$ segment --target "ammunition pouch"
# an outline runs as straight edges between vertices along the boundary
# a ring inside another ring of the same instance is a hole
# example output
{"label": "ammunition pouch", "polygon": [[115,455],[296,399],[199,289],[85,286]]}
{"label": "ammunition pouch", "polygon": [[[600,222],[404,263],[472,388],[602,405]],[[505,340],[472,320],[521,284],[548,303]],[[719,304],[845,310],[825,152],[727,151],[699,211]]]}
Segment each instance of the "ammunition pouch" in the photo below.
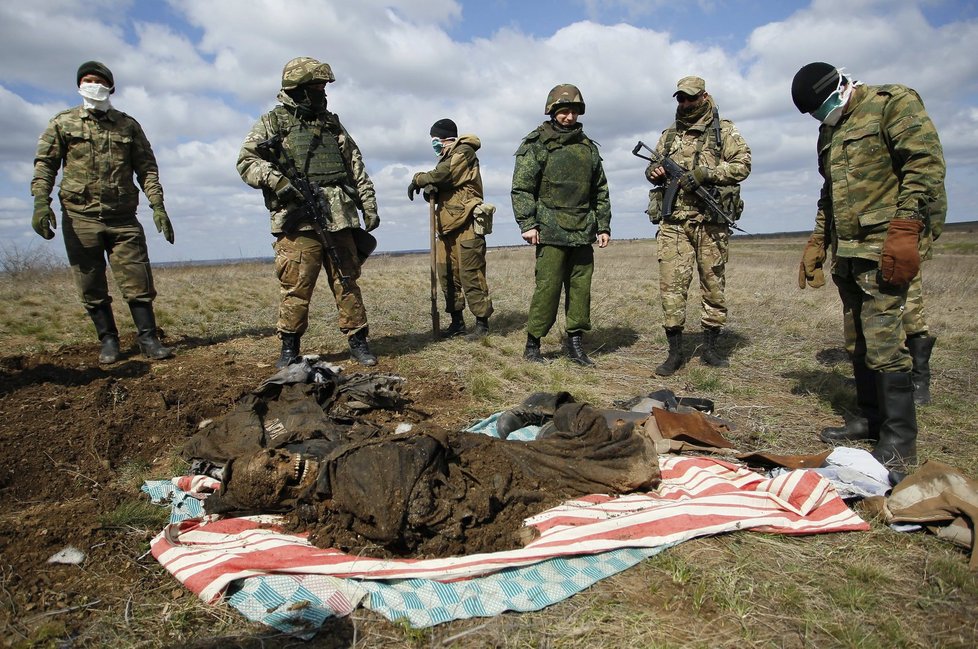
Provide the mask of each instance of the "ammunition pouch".
{"label": "ammunition pouch", "polygon": [[[710,192],[714,197],[726,213],[735,221],[739,220],[743,212],[744,207],[744,203],[740,196],[740,185],[725,185],[723,186],[714,186],[710,188]],[[709,214],[710,220],[719,223],[723,221],[717,215]]]}
{"label": "ammunition pouch", "polygon": [[488,235],[492,233],[493,216],[496,209],[494,205],[486,203],[481,203],[475,207],[472,213],[473,217],[473,230],[475,234],[482,236]]}
{"label": "ammunition pouch", "polygon": [[653,187],[649,192],[649,203],[646,212],[650,220],[654,224],[659,224],[662,219],[663,201],[665,185]]}

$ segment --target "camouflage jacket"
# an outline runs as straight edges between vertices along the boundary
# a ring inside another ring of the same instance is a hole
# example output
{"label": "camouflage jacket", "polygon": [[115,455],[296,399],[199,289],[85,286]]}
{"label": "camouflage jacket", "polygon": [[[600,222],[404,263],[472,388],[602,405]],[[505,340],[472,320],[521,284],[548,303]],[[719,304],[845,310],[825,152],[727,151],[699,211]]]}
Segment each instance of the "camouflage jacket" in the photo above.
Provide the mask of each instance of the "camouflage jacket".
{"label": "camouflage jacket", "polygon": [[835,257],[865,258],[878,261],[889,223],[893,219],[918,217],[924,219],[925,229],[922,236],[921,251],[927,258],[930,254],[930,240],[940,235],[946,213],[945,162],[937,132],[916,92],[902,85],[860,86],[855,89],[837,126],[820,126],[818,142],[818,169],[824,180],[819,199],[814,233],[824,235],[827,228]]}
{"label": "camouflage jacket", "polygon": [[539,231],[540,243],[545,245],[576,246],[588,245],[594,242],[598,233],[610,233],[611,210],[608,185],[597,145],[586,136],[579,125],[568,131],[556,130],[549,120],[527,135],[515,154],[516,160],[512,183],[511,198],[515,218],[522,233],[535,228]]}
{"label": "camouflage jacket", "polygon": [[[705,183],[718,186],[731,186],[741,184],[750,174],[752,162],[750,149],[731,120],[720,119],[720,142],[718,147],[714,133],[712,107],[704,117],[684,130],[679,130],[675,122],[662,132],[655,149],[658,153],[668,157],[689,171],[698,166],[706,166],[710,171]],[[698,197],[681,189],[677,195],[671,220],[680,221],[706,218],[706,209]],[[647,177],[658,164],[650,163],[646,170]]]}
{"label": "camouflage jacket", "polygon": [[127,114],[111,108],[103,114],[96,114],[80,105],[55,115],[39,138],[30,193],[35,196],[50,196],[59,168],[63,168],[59,197],[64,210],[96,218],[134,217],[139,200],[138,190],[133,180],[134,175],[151,206],[163,205],[163,190],[159,180],[157,163],[150,144],[138,122]]}
{"label": "camouflage jacket", "polygon": [[[246,137],[238,156],[237,169],[244,182],[251,186],[262,190],[265,202],[271,216],[271,233],[278,234],[282,233],[288,210],[278,202],[273,189],[284,175],[278,164],[264,159],[258,154],[257,145],[277,134],[286,135],[281,131],[287,128],[290,121],[294,121],[295,103],[287,94],[281,91],[277,97],[281,104],[258,120]],[[357,196],[364,214],[377,215],[377,205],[374,186],[366,171],[360,150],[334,113],[324,110],[319,119],[323,124],[325,132],[334,133],[347,169],[347,191],[339,185],[324,186],[320,190],[330,207],[329,231],[359,227],[360,221],[356,203],[350,194]],[[312,224],[301,224],[299,230],[312,230]],[[295,160],[297,167],[302,168],[303,160]]]}
{"label": "camouflage jacket", "polygon": [[450,146],[445,148],[438,163],[434,169],[428,172],[419,172],[414,175],[413,182],[418,186],[433,185],[438,189],[437,200],[438,234],[449,233],[465,226],[471,219],[473,210],[483,202],[483,186],[479,162],[475,152],[482,146],[479,138],[470,134],[461,136]]}

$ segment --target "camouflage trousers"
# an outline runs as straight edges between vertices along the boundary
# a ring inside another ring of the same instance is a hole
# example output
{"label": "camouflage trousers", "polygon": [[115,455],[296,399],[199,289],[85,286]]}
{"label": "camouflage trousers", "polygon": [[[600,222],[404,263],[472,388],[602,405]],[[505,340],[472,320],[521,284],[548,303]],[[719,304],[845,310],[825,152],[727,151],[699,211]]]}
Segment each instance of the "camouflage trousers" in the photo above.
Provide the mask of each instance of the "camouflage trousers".
{"label": "camouflage trousers", "polygon": [[694,266],[698,272],[702,303],[701,323],[703,327],[713,328],[722,327],[728,318],[724,292],[725,286],[725,266],[728,260],[729,230],[724,226],[712,223],[688,220],[681,222],[662,222],[656,235],[660,280],[660,295],[663,312],[663,326],[668,329],[681,328],[685,325],[687,298]]}
{"label": "camouflage trousers", "polygon": [[293,333],[302,335],[308,327],[309,304],[321,269],[325,268],[338,311],[338,323],[340,330],[349,335],[365,327],[367,323],[366,314],[357,280],[360,275],[360,265],[351,231],[346,229],[331,233],[332,242],[335,247],[343,272],[348,278],[348,287],[344,287],[340,279],[341,273],[329,259],[319,238],[313,231],[300,231],[292,235],[280,235],[273,245],[275,252],[275,269],[280,285],[281,298],[277,328],[280,333]]}
{"label": "camouflage trousers", "polygon": [[470,219],[467,226],[439,236],[436,242],[436,262],[438,279],[442,287],[447,312],[462,311],[467,303],[472,314],[478,317],[489,317],[493,311],[486,276],[486,241],[484,236],[476,234],[473,228],[475,222]]}
{"label": "camouflage trousers", "polygon": [[564,303],[566,331],[572,333],[590,331],[590,303],[593,268],[593,250],[591,246],[568,246],[536,245],[535,288],[528,314],[527,333],[537,338],[545,336],[556,321],[561,293],[565,294]]}
{"label": "camouflage trousers", "polygon": [[106,258],[111,267],[114,278],[126,302],[152,302],[156,294],[143,228],[135,216],[104,220],[69,212],[62,212],[62,230],[68,260],[84,306],[88,310],[111,303],[112,299],[108,291]]}
{"label": "camouflage trousers", "polygon": [[922,275],[919,271],[909,285],[907,293],[906,306],[904,312],[902,321],[904,330],[907,337],[928,333],[928,326],[926,322],[924,308],[922,290]]}
{"label": "camouflage trousers", "polygon": [[833,270],[833,280],[837,286],[843,305],[843,314],[846,348],[854,363],[863,362],[869,369],[884,372],[911,372],[912,362],[906,343],[903,321],[908,289],[880,284],[878,262],[857,258],[836,258]]}

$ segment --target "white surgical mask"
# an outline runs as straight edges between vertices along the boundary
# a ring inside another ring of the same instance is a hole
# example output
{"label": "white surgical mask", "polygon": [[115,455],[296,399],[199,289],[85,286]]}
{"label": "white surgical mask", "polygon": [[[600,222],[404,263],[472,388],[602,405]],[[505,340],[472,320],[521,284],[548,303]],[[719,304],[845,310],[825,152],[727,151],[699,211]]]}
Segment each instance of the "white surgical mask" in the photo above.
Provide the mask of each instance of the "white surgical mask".
{"label": "white surgical mask", "polygon": [[820,107],[811,113],[814,118],[820,122],[828,126],[835,126],[838,122],[842,115],[845,107],[855,86],[859,83],[855,81],[851,81],[843,87],[842,83],[843,75],[840,67],[840,77],[839,86],[823,103]]}
{"label": "white surgical mask", "polygon": [[98,83],[81,83],[78,90],[84,101],[86,109],[107,110],[111,105],[109,101],[111,90]]}

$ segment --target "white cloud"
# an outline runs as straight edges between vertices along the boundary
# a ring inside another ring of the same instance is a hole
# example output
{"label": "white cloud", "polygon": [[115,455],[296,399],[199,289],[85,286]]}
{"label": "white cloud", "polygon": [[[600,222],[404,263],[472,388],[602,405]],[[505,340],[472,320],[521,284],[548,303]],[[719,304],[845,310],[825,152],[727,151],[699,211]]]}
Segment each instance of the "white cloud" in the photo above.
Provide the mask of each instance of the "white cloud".
{"label": "white cloud", "polygon": [[[231,0],[172,0],[168,9],[187,23],[134,19],[132,2],[104,2],[97,12],[79,1],[44,1],[0,6],[0,49],[6,63],[0,77],[0,126],[8,135],[0,145],[0,237],[24,237],[27,208],[3,199],[25,197],[36,138],[51,114],[75,102],[74,69],[81,61],[97,57],[112,67],[119,88],[112,101],[141,121],[155,148],[178,243],[165,245],[144,213],[154,260],[268,255],[267,215],[258,192],[242,184],[233,167],[239,145],[256,117],[273,105],[283,64],[295,56],[310,55],[330,62],[338,81],[328,87],[330,103],[361,148],[377,189],[383,226],[377,231],[381,249],[422,248],[427,245],[426,205],[405,200],[410,174],[435,165],[427,134],[432,121],[448,116],[484,141],[480,156],[488,199],[499,207],[494,246],[520,242],[508,202],[514,152],[523,136],[542,121],[546,91],[559,82],[577,83],[586,99],[585,129],[601,146],[612,190],[613,230],[617,237],[651,236],[654,230],[644,214],[647,192],[643,162],[630,154],[637,139],[652,144],[673,117],[675,81],[686,74],[702,75],[725,116],[735,120],[755,155],[753,173],[743,187],[747,209],[742,225],[752,232],[810,228],[820,181],[814,167],[816,122],[794,110],[789,93],[791,77],[804,62],[826,59],[844,66],[866,83],[906,83],[921,92],[947,148],[951,219],[970,219],[965,198],[978,167],[978,65],[967,53],[978,37],[976,20],[929,25],[918,3],[877,0],[817,0],[780,21],[757,26],[742,43],[699,41],[694,23],[680,34],[625,24],[599,24],[601,14],[610,7],[639,17],[647,3],[622,0],[585,1],[591,19],[570,23],[551,34],[535,37],[508,26],[466,41],[452,39],[450,28],[466,18],[461,3],[450,0],[303,0],[289,3]],[[714,14],[737,9],[702,1],[698,6]],[[680,16],[694,20],[696,12],[688,7]]]}

